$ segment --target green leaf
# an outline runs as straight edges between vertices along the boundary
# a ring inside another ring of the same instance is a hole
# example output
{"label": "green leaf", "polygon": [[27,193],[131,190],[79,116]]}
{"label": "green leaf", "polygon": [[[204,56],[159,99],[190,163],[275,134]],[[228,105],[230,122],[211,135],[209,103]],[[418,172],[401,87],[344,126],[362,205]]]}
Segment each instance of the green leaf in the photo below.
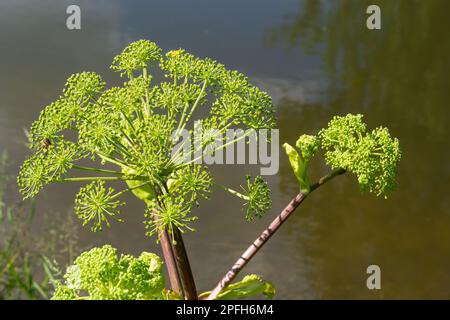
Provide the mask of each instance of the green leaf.
{"label": "green leaf", "polygon": [[[258,295],[262,294],[268,299],[272,299],[275,294],[275,289],[272,283],[264,280],[261,278],[263,277],[254,274],[246,275],[241,281],[231,284],[218,294],[217,300],[230,300],[239,299],[258,296]],[[201,297],[208,296],[210,292],[201,293]]]}
{"label": "green leaf", "polygon": [[308,162],[303,161],[302,157],[299,154],[296,149],[287,143],[284,143],[283,146],[288,157],[292,169],[295,176],[296,177],[300,187],[300,191],[304,193],[309,193],[310,189],[310,184],[309,180],[307,176]]}

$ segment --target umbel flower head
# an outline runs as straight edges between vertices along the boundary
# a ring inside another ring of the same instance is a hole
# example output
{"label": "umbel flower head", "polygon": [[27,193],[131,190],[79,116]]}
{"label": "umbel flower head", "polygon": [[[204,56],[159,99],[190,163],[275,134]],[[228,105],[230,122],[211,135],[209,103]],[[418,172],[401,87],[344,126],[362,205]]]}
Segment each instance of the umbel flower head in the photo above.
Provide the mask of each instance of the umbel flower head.
{"label": "umbel flower head", "polygon": [[113,195],[114,190],[112,188],[106,189],[105,186],[105,181],[94,181],[85,187],[80,188],[80,191],[76,197],[75,202],[75,212],[78,217],[84,221],[83,225],[92,222],[92,231],[101,230],[104,222],[108,227],[110,224],[108,218],[114,218],[119,221],[122,220],[114,216],[121,213],[117,209],[120,205],[124,204],[119,202],[121,201],[115,200],[115,195]]}
{"label": "umbel flower head", "polygon": [[254,182],[251,181],[251,178],[248,174],[246,177],[246,187],[242,187],[244,194],[244,198],[248,201],[244,204],[247,206],[246,219],[249,221],[253,220],[255,217],[260,218],[270,209],[271,205],[270,190],[267,182],[263,180],[260,176],[255,177]]}
{"label": "umbel flower head", "polygon": [[359,114],[357,115],[348,114],[347,116],[336,116],[329,122],[328,127],[320,131],[319,135],[322,147],[325,151],[325,158],[327,163],[333,168],[342,168],[356,175],[362,191],[368,191],[386,197],[396,186],[397,167],[401,157],[399,142],[397,138],[392,138],[387,128],[379,127],[370,132],[366,132],[366,126],[362,120],[363,116]]}
{"label": "umbel flower head", "polygon": [[247,221],[251,221],[255,218],[261,218],[271,207],[270,189],[267,182],[259,176],[255,177],[252,183],[251,176],[247,175],[246,178],[246,183],[243,187],[241,184],[241,192],[236,191],[232,189],[219,184],[216,185],[245,201],[243,209],[246,209],[246,213],[245,218]]}
{"label": "umbel flower head", "polygon": [[308,193],[311,187],[308,172],[309,162],[321,147],[324,151],[326,163],[334,169],[343,169],[356,175],[362,191],[367,191],[386,197],[396,186],[397,167],[401,157],[398,139],[391,137],[387,128],[379,127],[368,133],[366,125],[362,120],[363,116],[349,114],[345,116],[336,116],[329,122],[328,127],[321,130],[317,136],[305,135],[300,136],[296,143],[296,149],[287,143],[283,145],[287,154],[293,171],[299,183],[302,193]]}
{"label": "umbel flower head", "polygon": [[[75,214],[95,231],[99,230],[112,219],[117,220],[118,209],[122,204],[118,198],[127,192],[131,192],[146,203],[151,213],[156,209],[161,212],[156,215],[148,213],[148,219],[159,219],[158,223],[171,228],[176,227],[182,230],[191,230],[190,224],[195,219],[190,213],[193,207],[199,206],[199,200],[208,197],[214,182],[206,167],[196,164],[198,154],[211,154],[221,145],[208,142],[195,146],[187,155],[182,148],[175,150],[175,146],[182,132],[187,129],[192,136],[192,120],[202,120],[204,128],[211,129],[229,145],[237,141],[226,140],[225,130],[237,126],[242,129],[271,129],[275,124],[273,103],[270,96],[250,83],[246,77],[237,71],[228,70],[221,64],[209,58],[201,59],[181,49],[164,53],[155,43],[145,40],[139,40],[126,47],[123,52],[114,58],[111,68],[125,78],[123,84],[108,88],[100,76],[92,72],[84,72],[70,76],[59,98],[44,108],[39,117],[30,128],[30,145],[33,153],[23,164],[17,181],[24,198],[35,197],[46,184],[57,182],[88,182],[87,186],[82,186],[76,198]],[[260,216],[268,206],[267,199],[252,194],[254,187],[249,194],[251,215]],[[154,82],[151,73],[158,67],[165,76],[161,82]],[[124,181],[123,185],[106,186],[115,181]],[[151,230],[155,221],[148,221]],[[269,196],[263,187],[262,194]]]}
{"label": "umbel flower head", "polygon": [[161,299],[165,283],[163,271],[163,264],[160,258],[156,254],[144,252],[137,258],[130,255],[117,255],[117,250],[109,245],[98,248],[94,248],[81,254],[75,261],[73,265],[68,268],[64,277],[66,282],[62,283],[58,283],[54,294],[51,300],[73,300],[78,299],[101,300],[134,300]]}

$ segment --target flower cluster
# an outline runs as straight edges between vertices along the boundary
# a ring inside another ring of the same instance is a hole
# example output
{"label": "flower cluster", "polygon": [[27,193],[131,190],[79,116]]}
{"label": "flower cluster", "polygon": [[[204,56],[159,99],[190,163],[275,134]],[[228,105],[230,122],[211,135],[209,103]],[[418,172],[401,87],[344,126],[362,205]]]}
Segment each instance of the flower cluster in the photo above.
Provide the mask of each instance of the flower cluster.
{"label": "flower cluster", "polygon": [[321,147],[325,152],[326,163],[334,169],[343,169],[356,175],[362,191],[368,191],[386,197],[396,186],[397,167],[401,157],[398,139],[391,137],[387,128],[379,127],[368,133],[366,125],[362,120],[363,116],[349,114],[345,116],[336,116],[329,122],[328,126],[320,131],[318,136],[304,135],[300,136],[296,143],[297,150],[287,143],[283,145],[288,156],[291,166],[303,193],[309,193],[311,185],[308,175],[308,167],[311,159]]}
{"label": "flower cluster", "polygon": [[272,202],[270,196],[270,190],[267,182],[259,176],[255,177],[252,183],[251,176],[247,175],[246,178],[246,185],[244,186],[241,185],[241,192],[226,187],[222,185],[218,184],[216,185],[232,194],[244,200],[244,208],[246,208],[246,213],[245,218],[247,221],[251,221],[255,218],[261,218],[271,207]]}
{"label": "flower cluster", "polygon": [[[116,249],[109,245],[105,245],[81,253],[72,265],[67,268],[62,281],[56,281],[56,289],[51,299],[56,300],[147,300],[182,299],[176,292],[165,289],[165,281],[162,261],[156,254],[144,252],[137,258],[130,255],[118,255]],[[265,281],[260,275],[253,274],[245,276],[242,280],[232,284],[219,294],[218,299],[222,300],[247,298],[262,295],[270,299],[275,295],[275,289],[271,282]],[[199,297],[207,297],[211,292],[202,292]]]}
{"label": "flower cluster", "polygon": [[144,40],[140,40],[131,44],[124,49],[122,53],[114,58],[111,68],[116,71],[120,72],[121,75],[126,75],[132,77],[134,71],[139,70],[145,69],[151,65],[151,63],[160,61],[161,57],[161,49],[155,43],[148,41]]}
{"label": "flower cluster", "polygon": [[78,160],[84,157],[84,154],[75,143],[68,141],[61,141],[59,144],[55,145],[50,144],[43,149],[37,152],[23,163],[18,178],[18,182],[19,188],[25,198],[33,197],[38,194],[41,189],[47,184],[60,181],[62,178],[72,166],[74,161]]}
{"label": "flower cluster", "polygon": [[270,188],[269,190],[268,183],[259,176],[255,177],[252,183],[251,177],[247,175],[246,178],[246,187],[242,187],[244,197],[247,201],[245,204],[247,208],[245,217],[247,221],[252,221],[255,217],[260,218],[271,208]]}
{"label": "flower cluster", "polygon": [[392,138],[387,128],[379,127],[370,132],[366,132],[366,126],[362,120],[363,115],[352,115],[350,114],[344,117],[337,116],[332,119],[326,128],[320,131],[319,135],[323,149],[325,150],[325,158],[327,163],[333,168],[342,168],[353,173],[357,176],[361,190],[372,192],[379,196],[382,195],[386,197],[396,186],[397,167],[401,157],[401,153],[398,139]]}
{"label": "flower cluster", "polygon": [[108,245],[98,248],[94,248],[81,254],[75,261],[73,265],[67,268],[64,283],[59,283],[51,300],[76,300],[80,299],[99,300],[137,300],[162,299],[162,294],[165,284],[163,272],[163,264],[160,258],[156,254],[144,252],[137,258],[130,255],[122,255],[118,256],[116,249]]}
{"label": "flower cluster", "polygon": [[149,219],[144,222],[147,230],[147,235],[152,236],[156,234],[159,236],[159,230],[167,229],[172,236],[172,241],[175,241],[174,236],[174,228],[177,228],[183,234],[186,230],[195,231],[195,229],[189,225],[198,219],[198,217],[191,214],[191,208],[188,204],[184,203],[182,199],[177,200],[167,194],[156,197],[156,200],[150,205],[148,205],[148,209],[146,215]]}
{"label": "flower cluster", "polygon": [[[158,223],[169,228],[192,229],[189,225],[194,219],[187,214],[194,205],[199,205],[199,198],[208,198],[213,182],[206,168],[194,165],[195,161],[178,161],[182,159],[192,159],[194,155],[212,153],[217,146],[211,143],[203,144],[192,149],[190,155],[182,154],[183,150],[174,150],[177,135],[191,125],[194,117],[200,118],[206,129],[213,129],[217,136],[226,139],[224,132],[231,126],[239,126],[243,129],[271,129],[274,125],[274,109],[270,96],[253,85],[240,72],[227,70],[225,66],[209,58],[199,58],[181,49],[164,53],[155,43],[145,40],[139,40],[126,47],[123,52],[114,58],[111,68],[127,78],[120,86],[107,88],[99,75],[92,72],[84,72],[70,76],[60,98],[45,108],[32,126],[30,132],[30,145],[35,153],[23,163],[18,181],[23,198],[34,197],[47,183],[69,181],[85,181],[93,183],[81,188],[76,200],[76,213],[85,224],[92,223],[92,230],[101,230],[103,225],[118,214],[119,196],[129,191],[148,204],[150,213],[155,209],[161,211],[156,215],[148,214],[149,219],[156,218]],[[250,204],[248,208],[250,216],[258,216],[267,206],[267,200],[259,201],[262,196],[255,193],[267,195],[266,188],[253,187],[249,192]],[[160,68],[166,77],[160,83],[153,83],[149,71],[156,67]],[[110,180],[120,180],[125,182],[126,188],[115,192],[113,188],[104,186]],[[85,170],[89,175],[76,175]],[[254,186],[263,186],[258,182]]]}
{"label": "flower cluster", "polygon": [[309,162],[317,152],[320,145],[319,139],[315,136],[309,135],[303,135],[299,137],[299,138],[296,142],[296,146],[299,151],[302,158],[304,162]]}
{"label": "flower cluster", "polygon": [[112,188],[105,189],[105,181],[94,181],[85,187],[82,187],[76,197],[75,202],[75,212],[78,217],[84,221],[83,225],[90,223],[92,223],[91,231],[96,231],[101,230],[104,223],[108,226],[110,225],[108,218],[113,218],[121,222],[121,219],[115,216],[121,212],[116,209],[121,205],[124,205],[119,200],[115,200],[114,191]]}

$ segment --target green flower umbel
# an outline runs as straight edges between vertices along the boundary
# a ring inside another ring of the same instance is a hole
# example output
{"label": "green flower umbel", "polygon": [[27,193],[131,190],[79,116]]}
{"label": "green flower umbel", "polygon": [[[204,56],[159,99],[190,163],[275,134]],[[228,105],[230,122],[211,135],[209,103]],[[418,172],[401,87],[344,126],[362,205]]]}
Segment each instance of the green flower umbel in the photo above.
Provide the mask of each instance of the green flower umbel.
{"label": "green flower umbel", "polygon": [[116,249],[108,245],[98,248],[94,248],[88,251],[84,252],[77,258],[72,266],[68,267],[65,276],[65,283],[59,283],[51,300],[133,300],[162,299],[162,294],[165,283],[163,272],[163,264],[160,258],[156,254],[144,252],[137,258],[130,255],[122,255],[118,256]]}
{"label": "green flower umbel", "polygon": [[[56,182],[89,182],[88,186],[81,188],[76,199],[75,214],[95,231],[100,230],[113,219],[118,220],[119,196],[130,191],[147,205],[147,218],[156,220],[144,222],[150,227],[149,234],[153,234],[155,223],[168,229],[195,230],[189,225],[196,219],[191,214],[192,209],[200,205],[200,199],[207,199],[214,183],[207,167],[198,165],[197,160],[213,153],[226,143],[229,147],[243,137],[236,137],[230,141],[225,134],[228,129],[238,125],[249,136],[251,129],[270,129],[274,127],[274,108],[270,96],[249,82],[244,75],[208,58],[199,58],[181,49],[165,53],[152,41],[140,40],[130,44],[114,58],[111,67],[124,78],[123,83],[107,88],[101,77],[94,72],[83,72],[70,76],[60,97],[44,109],[37,120],[32,124],[30,132],[30,145],[33,153],[24,163],[18,178],[18,183],[24,198],[34,197],[45,185]],[[190,137],[194,136],[193,120],[202,120],[204,138],[207,132],[215,132],[214,136],[189,149],[177,148],[177,142],[182,134],[188,133]],[[253,201],[257,196],[248,194],[250,215],[259,216],[266,203]],[[149,73],[159,68],[164,76],[161,81],[155,81]],[[122,182],[109,187],[111,181]]]}
{"label": "green flower umbel", "polygon": [[401,153],[398,139],[391,137],[387,128],[379,127],[370,132],[366,132],[366,126],[362,121],[362,115],[352,115],[350,114],[344,117],[337,116],[332,119],[326,128],[319,132],[322,147],[325,151],[325,158],[327,163],[333,168],[342,168],[356,175],[360,186],[361,190],[370,192],[387,197],[388,193],[393,190],[396,186],[397,167],[401,157]]}

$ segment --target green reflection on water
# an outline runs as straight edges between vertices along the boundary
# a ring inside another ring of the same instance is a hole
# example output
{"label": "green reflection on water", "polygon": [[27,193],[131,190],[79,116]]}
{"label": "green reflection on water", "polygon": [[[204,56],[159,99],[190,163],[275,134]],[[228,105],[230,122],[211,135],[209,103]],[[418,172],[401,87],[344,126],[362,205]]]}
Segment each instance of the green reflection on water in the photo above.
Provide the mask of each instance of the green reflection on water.
{"label": "green reflection on water", "polygon": [[[270,44],[300,46],[307,52],[323,56],[323,68],[329,85],[320,102],[304,104],[286,100],[280,105],[279,116],[282,140],[294,141],[300,132],[315,132],[335,114],[364,113],[369,126],[386,125],[400,141],[403,153],[399,175],[399,189],[386,201],[358,193],[354,177],[345,177],[314,194],[302,210],[306,218],[299,217],[287,227],[294,232],[298,226],[310,236],[302,240],[305,253],[316,267],[311,275],[319,298],[450,298],[450,213],[447,193],[450,181],[448,140],[450,52],[449,21],[446,16],[450,6],[448,1],[419,1],[397,0],[377,1],[382,13],[382,31],[370,31],[365,28],[365,9],[372,1],[341,1],[329,2],[309,0],[300,2],[299,14],[286,17],[284,25],[269,30]],[[378,264],[382,271],[382,291],[368,291],[365,285],[365,268],[371,264]],[[293,178],[285,160],[281,172],[280,189],[291,195],[295,190]],[[325,169],[319,164],[315,169],[318,174]]]}
{"label": "green reflection on water", "polygon": [[[112,57],[129,41],[141,38],[156,40],[166,49],[186,47],[203,56],[210,56],[255,78],[266,80],[268,93],[281,96],[276,99],[281,137],[280,141],[294,143],[300,133],[315,133],[335,114],[363,112],[370,127],[385,125],[399,138],[403,152],[399,177],[399,189],[386,201],[367,194],[361,196],[354,178],[350,176],[340,177],[311,195],[301,208],[248,266],[247,273],[259,273],[276,284],[279,298],[450,298],[450,205],[447,194],[449,182],[448,119],[450,46],[448,13],[450,2],[446,0],[377,0],[382,12],[382,31],[370,31],[365,28],[365,9],[373,1],[274,1],[264,0],[222,2],[219,10],[206,2],[164,1],[79,1],[84,11],[82,32],[70,33],[64,28],[65,8],[71,1],[46,0],[40,1],[22,0],[19,7],[14,0],[3,0],[0,4],[0,68],[0,149],[8,148],[17,168],[24,158],[22,127],[28,127],[44,105],[58,97],[65,78],[74,71],[91,70],[100,72],[108,82],[117,81],[107,68]],[[280,176],[268,178],[273,190],[273,212],[262,221],[244,223],[240,203],[219,192],[199,209],[198,233],[186,236],[194,271],[200,290],[210,289],[261,230],[298,190],[286,158],[281,154]],[[110,243],[125,252],[158,251],[158,246],[144,235],[142,207],[137,204],[126,213],[126,223],[117,225],[101,234],[81,233],[81,245],[86,247]],[[66,212],[71,206],[77,187],[52,186],[38,199],[39,212]],[[214,167],[214,175],[228,179],[228,184],[238,186],[250,168],[243,166]],[[369,264],[379,264],[382,270],[382,291],[367,291],[365,269]],[[313,99],[301,99],[302,94],[291,94],[270,86],[274,83],[287,83]],[[298,79],[310,79],[319,82],[317,92],[307,86],[296,87]],[[326,169],[319,160],[314,166],[314,176],[318,178]],[[224,9],[232,18],[222,24]]]}

